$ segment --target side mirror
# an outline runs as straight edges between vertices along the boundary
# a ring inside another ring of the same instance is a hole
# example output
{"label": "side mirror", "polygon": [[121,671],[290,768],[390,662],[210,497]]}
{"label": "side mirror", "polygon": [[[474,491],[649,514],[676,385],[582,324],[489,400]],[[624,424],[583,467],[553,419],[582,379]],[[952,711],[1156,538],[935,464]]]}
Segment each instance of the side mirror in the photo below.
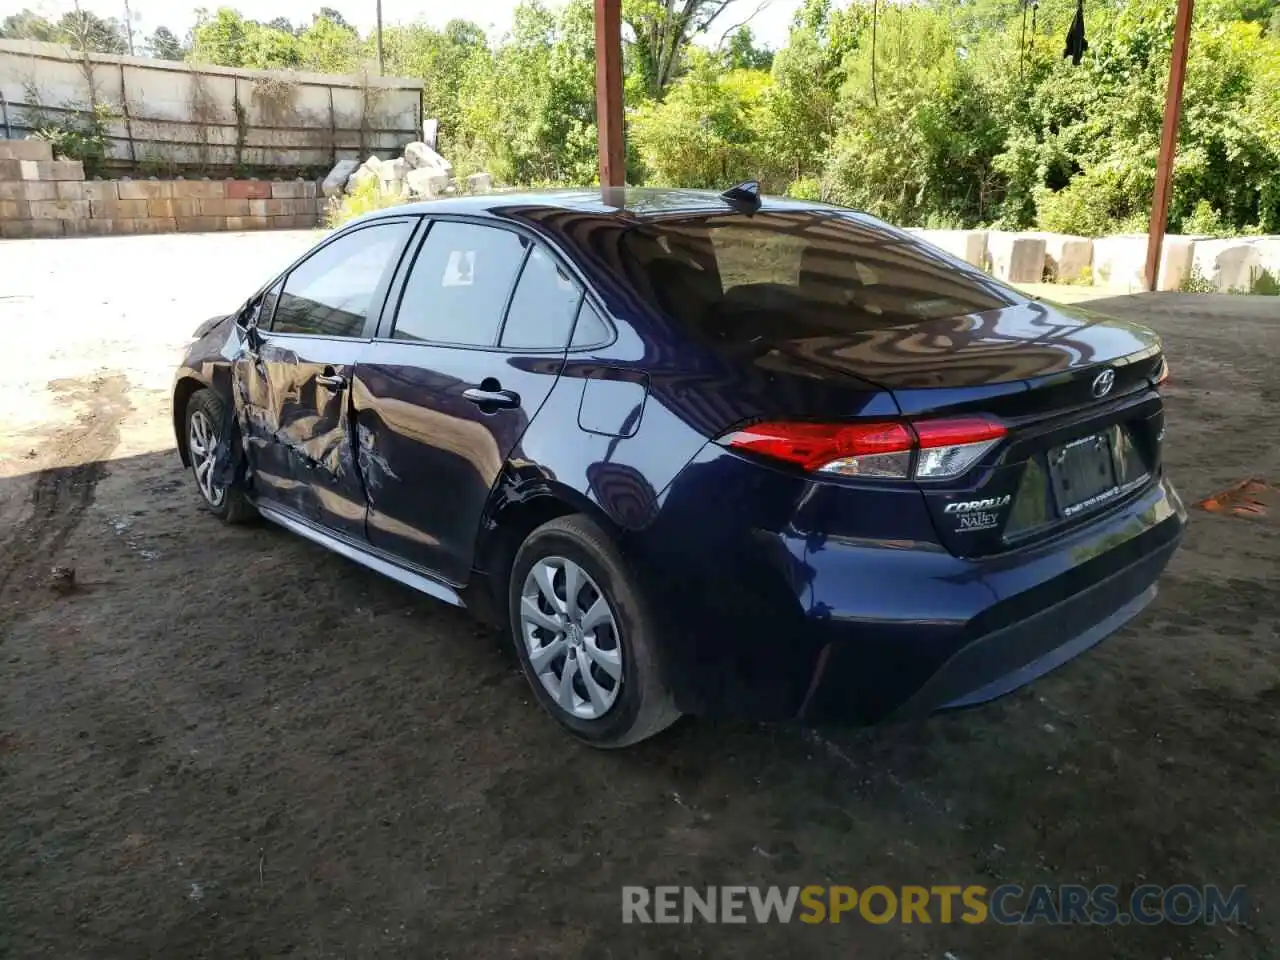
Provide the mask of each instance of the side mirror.
{"label": "side mirror", "polygon": [[257,351],[261,347],[263,340],[258,327],[258,311],[254,309],[247,321],[243,325],[245,332],[245,338],[251,350]]}
{"label": "side mirror", "polygon": [[262,339],[258,329],[258,323],[262,300],[258,297],[245,304],[238,313],[235,320],[236,324],[244,333],[245,338],[251,348],[256,349],[261,344]]}

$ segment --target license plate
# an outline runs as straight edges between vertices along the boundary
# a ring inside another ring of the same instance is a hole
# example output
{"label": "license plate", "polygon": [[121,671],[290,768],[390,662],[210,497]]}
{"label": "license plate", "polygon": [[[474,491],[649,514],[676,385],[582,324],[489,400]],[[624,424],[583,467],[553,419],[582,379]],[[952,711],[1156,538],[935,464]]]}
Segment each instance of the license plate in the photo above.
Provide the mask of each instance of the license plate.
{"label": "license plate", "polygon": [[1050,451],[1049,457],[1050,475],[1055,496],[1063,515],[1069,517],[1108,501],[1119,494],[1110,442],[1107,434],[1096,434],[1079,439]]}

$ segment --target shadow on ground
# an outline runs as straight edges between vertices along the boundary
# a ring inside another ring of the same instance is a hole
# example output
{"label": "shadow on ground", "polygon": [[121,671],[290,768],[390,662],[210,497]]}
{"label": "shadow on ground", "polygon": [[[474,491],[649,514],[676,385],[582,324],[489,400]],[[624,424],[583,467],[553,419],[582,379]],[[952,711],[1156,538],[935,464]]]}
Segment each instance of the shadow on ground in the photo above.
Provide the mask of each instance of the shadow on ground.
{"label": "shadow on ground", "polygon": [[[598,753],[571,743],[540,713],[502,639],[451,610],[267,525],[225,528],[203,513],[173,451],[45,470],[0,481],[0,502],[26,504],[0,532],[0,956],[292,956],[769,957],[1266,957],[1275,938],[1278,745],[1276,542],[1273,523],[1198,514],[1149,612],[1089,656],[999,703],[906,726],[834,731],[687,719],[666,735],[624,753]],[[622,884],[985,884],[1247,884],[1254,909],[1246,926],[1072,928],[874,924],[855,918],[823,927],[622,926]],[[1140,316],[1164,333],[1175,375],[1169,389],[1169,469],[1190,500],[1246,474],[1277,474],[1277,422],[1262,410],[1280,337],[1267,323],[1222,320],[1206,297],[1202,316],[1167,321],[1142,297],[1089,307]],[[79,588],[63,596],[47,586],[52,563],[74,564]]]}

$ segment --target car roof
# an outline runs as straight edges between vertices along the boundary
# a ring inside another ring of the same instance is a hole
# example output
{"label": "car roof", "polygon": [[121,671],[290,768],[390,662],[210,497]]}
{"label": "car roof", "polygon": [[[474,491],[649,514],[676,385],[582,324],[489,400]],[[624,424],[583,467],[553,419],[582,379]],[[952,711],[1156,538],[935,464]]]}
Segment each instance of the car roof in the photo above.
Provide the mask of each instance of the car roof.
{"label": "car roof", "polygon": [[[448,197],[399,205],[379,211],[363,219],[410,214],[502,215],[505,210],[522,207],[538,207],[605,216],[634,221],[676,214],[689,215],[737,212],[734,207],[714,191],[671,188],[650,188],[632,187],[610,188],[593,187],[535,191],[499,191],[480,195]],[[762,197],[761,211],[835,211],[843,209],[817,202],[775,197]]]}

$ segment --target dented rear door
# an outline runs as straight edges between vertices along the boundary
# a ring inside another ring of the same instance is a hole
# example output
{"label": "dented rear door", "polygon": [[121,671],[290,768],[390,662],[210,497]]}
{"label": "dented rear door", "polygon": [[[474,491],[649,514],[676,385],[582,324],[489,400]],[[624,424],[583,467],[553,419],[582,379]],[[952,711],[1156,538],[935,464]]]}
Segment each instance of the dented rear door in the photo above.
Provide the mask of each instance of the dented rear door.
{"label": "dented rear door", "polygon": [[257,499],[353,539],[365,540],[366,495],[354,454],[354,429],[351,417],[351,390],[356,362],[369,342],[390,278],[417,221],[407,219],[372,222],[336,235],[289,270],[273,303],[264,304],[256,341],[247,341],[237,369],[240,412]]}

